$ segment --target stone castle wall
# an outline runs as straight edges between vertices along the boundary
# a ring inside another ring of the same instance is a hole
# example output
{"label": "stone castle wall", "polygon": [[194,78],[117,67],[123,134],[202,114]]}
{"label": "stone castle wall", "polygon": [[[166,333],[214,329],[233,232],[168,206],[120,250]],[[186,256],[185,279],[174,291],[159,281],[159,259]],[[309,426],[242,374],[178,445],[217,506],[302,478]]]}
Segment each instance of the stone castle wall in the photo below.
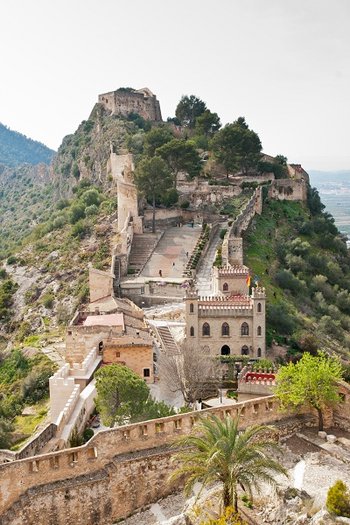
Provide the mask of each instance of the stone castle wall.
{"label": "stone castle wall", "polygon": [[280,200],[297,201],[301,201],[305,202],[307,198],[307,186],[306,182],[302,179],[297,180],[287,179],[278,179],[273,182],[269,188],[268,196],[273,199]]}
{"label": "stone castle wall", "polygon": [[[210,415],[239,417],[241,429],[253,424],[277,423],[281,435],[287,435],[299,429],[305,421],[301,415],[298,419],[291,419],[280,411],[277,401],[273,395],[228,406],[194,412],[126,426],[100,432],[83,446],[0,465],[0,512],[2,525],[98,525],[102,523],[109,525],[125,517],[141,507],[156,501],[172,492],[174,488],[167,483],[168,475],[175,466],[170,463],[171,453],[168,447],[178,435],[188,434],[199,417]],[[350,424],[350,390],[344,392],[344,402],[335,413],[335,419],[338,413],[343,414],[343,420]],[[331,416],[326,422],[330,427],[333,422]],[[318,419],[312,415],[312,421],[315,425]]]}
{"label": "stone castle wall", "polygon": [[122,89],[106,93],[99,95],[98,100],[105,108],[108,111],[115,115],[126,117],[132,113],[137,113],[146,120],[155,121],[162,121],[160,106],[159,102],[154,94],[146,88],[139,90],[124,90]]}
{"label": "stone castle wall", "polygon": [[243,243],[241,235],[248,227],[252,219],[256,213],[261,214],[262,210],[262,190],[259,186],[254,192],[251,198],[244,209],[235,220],[229,230],[226,234],[222,246],[222,256],[223,266],[228,264],[235,265],[243,265]]}
{"label": "stone castle wall", "polygon": [[[199,415],[194,412],[126,426],[100,432],[83,446],[12,462],[0,465],[0,514],[2,518],[2,525],[16,525],[22,523],[41,525],[53,524],[58,525],[72,525],[78,523],[86,525],[102,523],[88,513],[95,507],[100,510],[100,515],[107,525],[135,510],[142,505],[162,497],[170,488],[163,483],[155,490],[151,482],[167,474],[170,467],[148,459],[152,453],[158,454],[158,458],[167,464],[169,457],[169,450],[163,454],[162,447],[171,444],[176,437],[190,432]],[[242,428],[253,423],[266,423],[279,420],[284,417],[278,410],[278,402],[272,396],[221,408],[202,411],[201,415],[220,414],[240,415]],[[130,497],[134,487],[145,487],[144,491],[138,490],[138,496]],[[84,504],[86,510],[82,512]]]}

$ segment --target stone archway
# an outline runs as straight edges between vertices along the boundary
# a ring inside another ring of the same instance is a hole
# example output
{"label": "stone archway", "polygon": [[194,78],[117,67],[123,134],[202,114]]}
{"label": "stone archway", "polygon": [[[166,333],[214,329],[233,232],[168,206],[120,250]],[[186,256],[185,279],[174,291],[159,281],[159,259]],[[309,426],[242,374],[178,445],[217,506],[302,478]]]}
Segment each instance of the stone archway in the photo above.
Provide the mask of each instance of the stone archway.
{"label": "stone archway", "polygon": [[225,356],[226,355],[230,355],[230,347],[227,345],[223,345],[221,349],[221,355]]}

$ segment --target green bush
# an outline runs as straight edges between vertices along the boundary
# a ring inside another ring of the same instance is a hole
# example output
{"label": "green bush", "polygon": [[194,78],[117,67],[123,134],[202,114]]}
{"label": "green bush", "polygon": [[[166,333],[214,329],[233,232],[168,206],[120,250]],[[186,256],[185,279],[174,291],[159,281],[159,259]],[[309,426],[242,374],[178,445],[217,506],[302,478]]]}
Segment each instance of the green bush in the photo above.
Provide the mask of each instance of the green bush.
{"label": "green bush", "polygon": [[190,202],[187,200],[186,200],[182,202],[180,206],[183,209],[188,209],[190,205]]}
{"label": "green bush", "polygon": [[7,263],[9,265],[13,265],[17,263],[17,258],[14,256],[10,256],[9,258],[8,256]]}
{"label": "green bush", "polygon": [[85,217],[85,207],[83,204],[79,203],[72,206],[69,213],[69,220],[71,224],[74,224]]}
{"label": "green bush", "polygon": [[334,485],[329,488],[327,496],[326,506],[328,511],[336,515],[345,517],[350,518],[350,495],[347,487],[343,481],[337,480]]}
{"label": "green bush", "polygon": [[223,240],[227,232],[227,228],[223,228],[222,230],[221,228],[220,235],[220,239]]}
{"label": "green bush", "polygon": [[90,440],[93,436],[94,434],[94,430],[91,428],[86,428],[83,433],[83,437],[84,443],[85,443]]}
{"label": "green bush", "polygon": [[41,301],[41,302],[45,308],[52,309],[54,302],[54,296],[51,292],[47,292],[42,296]]}
{"label": "green bush", "polygon": [[85,221],[78,221],[72,228],[72,229],[71,233],[73,237],[77,237],[81,239],[90,233],[90,229],[88,225],[83,222]]}

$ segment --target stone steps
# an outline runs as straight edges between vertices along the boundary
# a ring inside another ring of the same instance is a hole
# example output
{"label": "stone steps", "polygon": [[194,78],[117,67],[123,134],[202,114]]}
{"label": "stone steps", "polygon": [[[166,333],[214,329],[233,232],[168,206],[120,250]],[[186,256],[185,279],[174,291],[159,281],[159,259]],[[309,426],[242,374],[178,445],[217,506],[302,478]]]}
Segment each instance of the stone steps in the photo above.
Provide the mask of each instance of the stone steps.
{"label": "stone steps", "polygon": [[161,236],[161,233],[145,233],[143,234],[136,234],[134,235],[131,249],[129,259],[129,269],[135,273],[139,273],[143,268],[147,262],[156,247]]}
{"label": "stone steps", "polygon": [[161,343],[163,348],[167,354],[175,354],[179,353],[179,349],[168,327],[166,326],[159,326],[155,328],[157,332]]}

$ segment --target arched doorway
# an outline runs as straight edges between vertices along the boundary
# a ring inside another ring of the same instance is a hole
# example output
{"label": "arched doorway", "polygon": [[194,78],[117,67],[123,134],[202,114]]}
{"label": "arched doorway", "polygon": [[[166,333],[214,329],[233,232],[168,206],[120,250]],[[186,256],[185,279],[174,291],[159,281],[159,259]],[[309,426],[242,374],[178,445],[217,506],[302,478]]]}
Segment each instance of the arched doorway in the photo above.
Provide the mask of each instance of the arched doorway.
{"label": "arched doorway", "polygon": [[221,349],[221,355],[230,355],[230,347],[227,345],[223,345]]}

